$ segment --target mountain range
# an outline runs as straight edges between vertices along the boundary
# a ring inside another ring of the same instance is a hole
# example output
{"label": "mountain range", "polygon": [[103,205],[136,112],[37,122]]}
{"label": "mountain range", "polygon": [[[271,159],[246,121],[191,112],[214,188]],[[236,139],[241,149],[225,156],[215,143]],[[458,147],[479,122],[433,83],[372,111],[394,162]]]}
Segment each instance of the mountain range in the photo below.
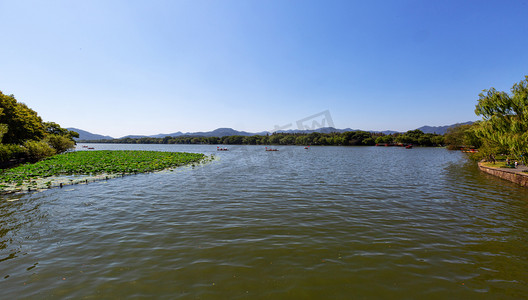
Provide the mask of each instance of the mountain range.
{"label": "mountain range", "polygon": [[[182,136],[220,137],[225,136],[241,135],[242,136],[265,135],[272,132],[262,131],[264,132],[253,133],[242,131],[238,131],[231,128],[220,128],[207,132],[188,132],[184,133],[180,131],[172,133],[151,135],[147,136],[143,135],[128,135],[120,138],[144,138],[148,137],[155,138],[163,138],[167,136],[175,137]],[[313,130],[279,130],[278,133],[310,133],[314,132],[325,133],[354,131],[358,131],[360,129],[353,129],[349,128],[343,129],[338,129],[331,127],[324,127]],[[470,121],[463,123],[458,123],[450,125],[440,126],[423,126],[418,129],[425,133],[445,134],[449,128],[459,125],[473,124],[474,123]],[[79,137],[75,140],[101,140],[114,139],[114,137],[91,133],[87,131],[75,128],[66,128],[79,133]],[[398,133],[398,131],[388,130],[383,131],[369,131],[372,132],[388,134]]]}
{"label": "mountain range", "polygon": [[461,125],[469,125],[475,123],[472,121],[468,121],[468,122],[452,124],[453,125],[437,126],[423,126],[419,128],[416,129],[418,129],[425,133],[434,133],[442,135],[446,133],[449,128]]}
{"label": "mountain range", "polygon": [[75,138],[75,140],[97,140],[114,139],[114,138],[110,136],[106,136],[98,134],[94,134],[87,131],[75,128],[65,128],[68,130],[77,132],[79,134],[79,138]]}

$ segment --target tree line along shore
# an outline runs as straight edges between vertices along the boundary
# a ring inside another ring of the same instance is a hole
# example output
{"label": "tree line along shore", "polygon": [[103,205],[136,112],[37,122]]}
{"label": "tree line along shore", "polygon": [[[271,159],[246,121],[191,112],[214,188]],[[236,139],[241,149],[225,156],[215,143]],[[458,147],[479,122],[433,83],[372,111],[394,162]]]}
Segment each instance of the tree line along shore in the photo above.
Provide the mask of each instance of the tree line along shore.
{"label": "tree line along shore", "polygon": [[68,151],[75,146],[74,138],[79,137],[78,133],[62,128],[59,124],[52,122],[43,122],[42,118],[36,112],[23,103],[17,101],[14,95],[5,95],[0,90],[0,167],[4,168],[12,166],[22,162],[35,162],[48,157]]}
{"label": "tree line along shore", "polygon": [[528,164],[528,75],[523,80],[513,85],[509,93],[492,88],[484,90],[479,95],[475,109],[475,114],[483,119],[468,125],[460,125],[448,129],[447,133],[443,135],[424,133],[419,130],[413,130],[402,133],[387,134],[362,131],[353,131],[341,133],[274,133],[270,135],[209,137],[186,136],[157,138],[145,137],[90,141],[84,142],[109,143],[144,144],[205,144],[246,145],[303,145],[370,146],[378,144],[390,145],[399,144],[430,147],[445,146],[450,150],[468,150],[470,158],[477,161],[501,162],[500,167],[514,167],[516,162],[524,165]]}
{"label": "tree line along shore", "polygon": [[[528,75],[518,83],[514,83],[510,93],[491,88],[480,93],[475,110],[476,115],[483,119],[470,125],[462,125],[451,128],[443,135],[424,133],[419,130],[413,130],[402,133],[386,134],[361,131],[353,131],[341,133],[274,133],[270,135],[258,136],[192,137],[188,136],[156,138],[129,138],[92,141],[99,143],[184,144],[296,145],[372,146],[378,144],[411,144],[417,146],[445,146],[449,149],[474,149],[470,155],[472,159],[494,162],[501,159],[528,164]],[[66,152],[75,146],[74,138],[79,137],[76,132],[67,130],[53,122],[43,122],[38,114],[23,103],[17,101],[13,95],[6,95],[0,92],[0,167],[5,168],[24,162],[33,163],[54,155]]]}
{"label": "tree line along shore", "polygon": [[515,162],[524,165],[528,164],[528,76],[513,85],[509,93],[492,88],[484,90],[480,94],[475,110],[476,115],[483,119],[470,125],[463,125],[450,129],[446,135],[446,143],[449,149],[456,149],[460,147],[469,147],[479,150],[469,155],[472,159],[480,161],[487,161],[499,167],[515,168]]}
{"label": "tree line along shore", "polygon": [[410,144],[418,146],[444,146],[444,135],[425,133],[420,130],[412,130],[405,133],[397,133],[386,135],[382,133],[378,133],[362,131],[351,131],[340,133],[336,132],[332,133],[321,133],[317,132],[309,133],[274,133],[266,135],[240,136],[240,135],[217,137],[208,137],[186,136],[155,138],[150,137],[134,138],[126,137],[128,138],[101,140],[84,140],[80,142],[93,143],[112,143],[135,144],[209,144],[213,145],[217,144],[232,145],[298,145],[302,146],[315,145],[340,146],[373,146],[377,144]]}
{"label": "tree line along shore", "polygon": [[52,122],[44,122],[36,112],[23,103],[17,101],[13,95],[6,95],[0,92],[0,168],[0,193],[7,193],[36,190],[76,183],[110,178],[132,174],[151,172],[168,169],[190,164],[192,165],[212,158],[199,153],[188,153],[145,151],[71,151],[75,146],[74,138],[78,137],[78,133],[62,128],[59,124]]}

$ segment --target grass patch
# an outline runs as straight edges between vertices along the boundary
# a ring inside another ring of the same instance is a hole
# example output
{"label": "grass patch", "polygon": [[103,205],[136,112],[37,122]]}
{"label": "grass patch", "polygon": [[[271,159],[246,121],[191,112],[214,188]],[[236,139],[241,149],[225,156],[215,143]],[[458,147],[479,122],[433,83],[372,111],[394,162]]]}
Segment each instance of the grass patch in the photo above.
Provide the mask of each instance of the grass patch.
{"label": "grass patch", "polygon": [[514,168],[514,165],[510,164],[511,165],[507,165],[506,162],[502,161],[497,161],[496,163],[488,162],[482,162],[481,164],[486,167],[497,168]]}
{"label": "grass patch", "polygon": [[482,162],[481,164],[486,167],[499,168],[506,167],[506,163],[502,162],[498,162],[494,163],[490,162]]}
{"label": "grass patch", "polygon": [[64,175],[68,175],[129,174],[152,172],[199,162],[205,158],[205,154],[170,152],[146,151],[77,151],[53,156],[42,161],[32,164],[26,164],[0,172],[0,183],[21,185],[29,182],[33,179]]}

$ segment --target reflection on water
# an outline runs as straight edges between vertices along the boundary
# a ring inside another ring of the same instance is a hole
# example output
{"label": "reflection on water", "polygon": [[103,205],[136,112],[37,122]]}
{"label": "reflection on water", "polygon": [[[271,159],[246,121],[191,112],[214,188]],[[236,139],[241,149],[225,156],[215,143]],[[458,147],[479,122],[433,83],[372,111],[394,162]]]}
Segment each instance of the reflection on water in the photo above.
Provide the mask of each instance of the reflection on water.
{"label": "reflection on water", "polygon": [[74,297],[255,298],[398,298],[524,298],[528,293],[528,190],[481,173],[458,152],[450,152],[443,149],[407,149],[375,147],[282,147],[276,152],[266,152],[259,146],[230,146],[230,151],[216,153],[216,146],[160,145],[95,145],[99,149],[139,149],[198,152],[218,155],[217,160],[204,166],[151,174],[145,174],[32,194],[4,196],[0,204],[0,288],[5,297]]}

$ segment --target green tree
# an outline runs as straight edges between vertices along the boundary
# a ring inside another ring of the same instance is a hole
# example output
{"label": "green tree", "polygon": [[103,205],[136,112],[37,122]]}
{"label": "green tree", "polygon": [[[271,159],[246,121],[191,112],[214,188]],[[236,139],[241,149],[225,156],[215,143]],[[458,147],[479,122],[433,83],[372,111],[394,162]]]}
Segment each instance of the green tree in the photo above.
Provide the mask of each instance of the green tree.
{"label": "green tree", "polygon": [[3,142],[10,144],[21,144],[27,140],[39,140],[43,138],[45,133],[45,129],[42,120],[35,111],[29,108],[23,103],[18,102],[13,95],[6,95],[0,92],[0,107],[3,111],[0,117],[0,124],[5,124],[7,127],[7,131],[3,137]]}
{"label": "green tree", "polygon": [[247,136],[243,138],[243,144],[250,145],[256,145],[257,143],[257,141],[259,137],[257,136]]}
{"label": "green tree", "polygon": [[453,127],[449,128],[444,136],[444,140],[446,145],[449,150],[455,150],[463,148],[479,148],[482,144],[476,133],[480,124],[479,122],[472,124],[460,125]]}
{"label": "green tree", "polygon": [[421,146],[432,146],[431,137],[433,136],[431,135],[424,134],[418,138],[418,144]]}
{"label": "green tree", "polygon": [[270,136],[269,137],[269,143],[272,144],[279,144],[281,136],[279,134],[275,133]]}
{"label": "green tree", "polygon": [[436,146],[440,146],[444,145],[444,136],[440,135],[435,135],[435,136],[431,138],[431,142]]}
{"label": "green tree", "polygon": [[219,142],[219,138],[217,137],[207,137],[206,139],[208,144],[218,144]]}
{"label": "green tree", "polygon": [[2,141],[3,137],[8,130],[8,128],[6,124],[0,124],[0,144]]}
{"label": "green tree", "polygon": [[45,142],[54,149],[55,149],[56,153],[61,153],[65,152],[70,149],[74,148],[75,144],[75,142],[66,135],[66,136],[54,134],[50,134],[45,137],[43,141]]}
{"label": "green tree", "polygon": [[376,144],[388,144],[393,142],[393,136],[391,135],[383,135],[385,136],[380,136],[375,140]]}
{"label": "green tree", "polygon": [[408,144],[415,144],[417,143],[417,139],[413,138],[413,137],[406,134],[399,134],[395,139],[395,140],[397,143]]}
{"label": "green tree", "polygon": [[524,162],[528,164],[528,78],[526,75],[525,79],[513,85],[511,89],[511,95],[505,92],[499,91],[493,88],[483,91],[479,96],[475,111],[477,115],[482,116],[483,120],[477,131],[477,135],[492,144],[496,144],[500,148],[507,149],[508,152]]}
{"label": "green tree", "polygon": [[0,144],[0,162],[4,162],[8,161],[12,159],[19,159],[27,156],[27,149],[20,145],[6,144]]}
{"label": "green tree", "polygon": [[293,145],[295,142],[295,136],[291,135],[284,135],[279,141],[280,144],[283,145]]}
{"label": "green tree", "polygon": [[365,139],[362,142],[363,146],[364,145],[372,146],[375,145],[375,139],[372,137],[370,137]]}
{"label": "green tree", "polygon": [[28,158],[33,161],[37,161],[42,159],[53,155],[56,154],[56,150],[49,146],[49,144],[43,141],[39,141],[29,140],[24,143],[25,150],[26,148]]}
{"label": "green tree", "polygon": [[269,144],[269,137],[267,134],[266,136],[262,136],[259,141],[260,146],[261,145],[265,145]]}
{"label": "green tree", "polygon": [[[0,124],[0,144],[5,133],[7,133],[8,129],[7,125],[5,124]],[[3,108],[0,108],[0,118],[3,114]]]}
{"label": "green tree", "polygon": [[308,140],[306,135],[300,135],[296,137],[295,142],[296,145],[308,145]]}

